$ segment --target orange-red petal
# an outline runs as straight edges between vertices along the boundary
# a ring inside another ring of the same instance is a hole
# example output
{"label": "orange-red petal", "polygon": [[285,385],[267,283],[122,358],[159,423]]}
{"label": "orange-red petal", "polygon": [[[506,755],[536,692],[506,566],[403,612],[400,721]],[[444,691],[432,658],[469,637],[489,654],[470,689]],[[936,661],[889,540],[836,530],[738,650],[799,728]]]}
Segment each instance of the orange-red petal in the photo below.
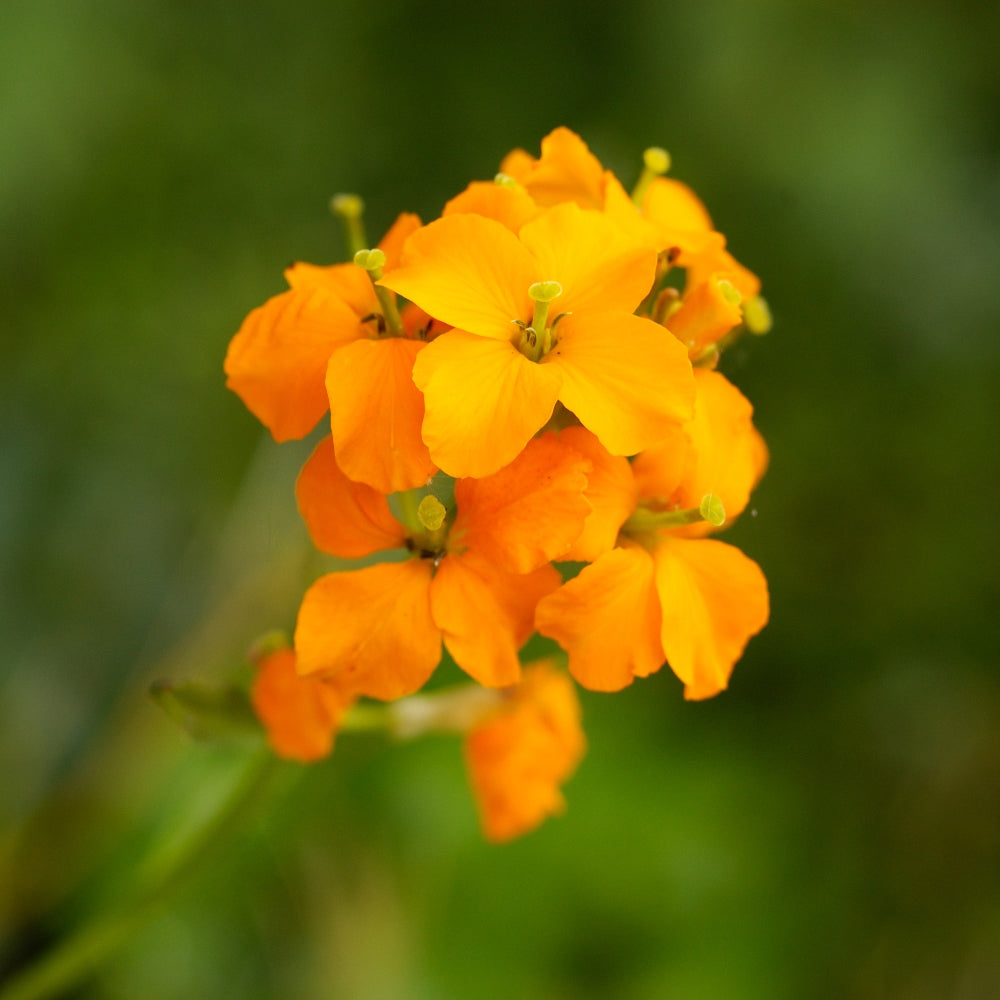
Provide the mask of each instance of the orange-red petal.
{"label": "orange-red petal", "polygon": [[649,553],[639,547],[627,547],[607,552],[556,591],[539,602],[535,621],[538,632],[557,641],[569,655],[569,670],[582,686],[599,691],[615,691],[629,685],[636,676],[647,676],[660,668],[664,658],[660,640],[660,609],[653,583],[653,561]]}
{"label": "orange-red petal", "polygon": [[314,544],[322,551],[344,558],[358,558],[378,551],[403,546],[406,538],[405,528],[392,516],[385,496],[369,486],[349,480],[337,464],[331,439],[328,435],[317,446],[301,471],[296,484],[298,506]]}
{"label": "orange-red petal", "polygon": [[694,382],[686,350],[654,322],[621,311],[567,316],[558,326],[559,343],[544,359],[543,367],[557,368],[562,376],[559,398],[613,455],[633,455],[666,435],[674,423],[691,417],[694,395]]}
{"label": "orange-red petal", "polygon": [[326,674],[364,695],[389,701],[415,692],[428,680],[440,660],[441,636],[431,617],[429,594],[432,566],[425,560],[410,559],[400,563],[385,563],[350,572],[328,574],[315,582],[305,594],[299,612],[295,635],[298,669],[301,675]]}
{"label": "orange-red petal", "polygon": [[421,437],[421,426],[424,416],[424,399],[412,380],[413,364],[424,343],[403,338],[392,337],[376,340],[359,340],[336,351],[329,360],[326,379],[330,408],[332,436],[338,463],[350,479],[365,483],[386,494],[422,486],[434,474],[435,466]]}
{"label": "orange-red petal", "polygon": [[493,475],[480,479],[461,479],[456,482],[455,493],[458,515],[449,536],[453,549],[469,548],[508,572],[526,573],[564,554],[580,534],[592,507],[585,497],[591,464],[563,438],[549,433],[531,440],[514,461]]}
{"label": "orange-red petal", "polygon": [[463,555],[448,555],[442,560],[431,585],[430,599],[434,621],[443,633],[445,644],[458,665],[477,681],[487,687],[503,687],[517,682],[522,672],[517,652],[532,633],[535,608],[540,598],[558,588],[560,575],[550,566],[544,566],[528,574],[509,574],[470,552]]}
{"label": "orange-red petal", "polygon": [[421,352],[414,365],[413,380],[424,393],[425,415],[421,434],[436,465],[454,478],[488,476],[514,460],[534,434],[549,420],[561,386],[560,374],[551,366],[537,364],[524,357],[510,342],[488,339],[457,329],[441,335]]}
{"label": "orange-red petal", "polygon": [[686,539],[664,535],[654,551],[655,584],[662,612],[661,642],[669,665],[685,685],[685,697],[691,699],[707,698],[726,688],[734,665],[741,655],[749,639],[763,628],[769,618],[769,601],[766,580],[758,565],[735,547],[712,539]]}
{"label": "orange-red petal", "polygon": [[337,347],[356,339],[362,332],[356,314],[335,295],[321,287],[290,290],[272,298],[249,314],[230,343],[224,365],[228,387],[237,393],[251,412],[270,430],[276,442],[300,438],[310,432],[328,408],[324,380],[329,357]]}
{"label": "orange-red petal", "polygon": [[254,710],[264,726],[270,746],[280,757],[305,762],[320,760],[332,751],[335,735],[343,712],[356,700],[355,696],[320,678],[300,677],[297,671],[294,651],[290,648],[282,648],[263,657],[254,680],[251,693]]}

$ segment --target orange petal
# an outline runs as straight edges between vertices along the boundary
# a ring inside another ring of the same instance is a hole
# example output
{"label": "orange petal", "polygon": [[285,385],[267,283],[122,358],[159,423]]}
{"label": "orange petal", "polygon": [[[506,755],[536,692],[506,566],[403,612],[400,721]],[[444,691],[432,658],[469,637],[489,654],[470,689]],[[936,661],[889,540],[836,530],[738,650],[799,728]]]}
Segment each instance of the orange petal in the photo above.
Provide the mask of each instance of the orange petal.
{"label": "orange petal", "polygon": [[557,327],[559,341],[542,363],[559,369],[564,381],[558,397],[613,455],[633,455],[668,434],[673,423],[690,418],[694,394],[694,383],[687,354],[682,345],[652,321],[621,312],[566,316]]}
{"label": "orange petal", "polygon": [[465,191],[449,201],[445,206],[442,215],[446,216],[460,213],[481,215],[495,220],[516,234],[527,221],[539,214],[540,209],[529,195],[521,188],[513,188],[491,182],[481,182],[477,181],[470,184]]}
{"label": "orange petal", "polygon": [[509,341],[516,331],[512,320],[530,321],[534,306],[528,295],[530,285],[544,277],[537,274],[535,262],[513,233],[498,221],[477,215],[455,214],[435,221],[414,233],[407,243],[401,265],[384,276],[380,283],[404,296],[444,323],[483,336]]}
{"label": "orange petal", "polygon": [[644,216],[666,233],[676,234],[670,240],[671,244],[684,248],[692,238],[713,231],[712,221],[704,205],[691,188],[679,181],[668,177],[659,177],[651,181],[642,200],[642,211]]}
{"label": "orange petal", "polygon": [[709,278],[713,272],[723,272],[725,277],[731,282],[744,300],[750,299],[759,294],[761,286],[759,278],[752,272],[734,258],[725,247],[725,239],[720,233],[710,233],[706,238],[702,247],[686,250],[677,261],[679,265],[687,268],[686,279],[686,288],[694,288]]}
{"label": "orange petal", "polygon": [[551,303],[551,319],[563,312],[579,313],[583,311],[619,309],[632,313],[652,287],[656,271],[656,253],[649,247],[636,241],[599,212],[586,212],[570,202],[553,208],[524,226],[519,238],[537,261],[537,272],[543,280],[556,280],[562,285],[563,293]]}
{"label": "orange petal", "polygon": [[389,701],[415,692],[429,679],[440,659],[441,636],[431,617],[429,595],[432,568],[426,560],[410,559],[400,563],[383,563],[352,572],[332,573],[318,579],[305,594],[299,612],[295,635],[299,673],[305,675],[320,673],[353,687],[358,693]]}
{"label": "orange petal", "polygon": [[251,695],[254,709],[265,728],[269,744],[279,756],[303,762],[319,760],[332,751],[335,734],[342,714],[356,699],[353,694],[347,693],[321,679],[300,677],[296,670],[296,659],[293,649],[283,648],[267,655],[261,661],[253,683]]}
{"label": "orange petal", "polygon": [[[697,390],[694,419],[683,426],[684,443],[669,437],[636,457],[633,469],[642,496],[654,499],[661,505],[683,509],[697,507],[704,496],[710,492],[720,499],[726,511],[727,523],[735,519],[744,509],[766,466],[767,449],[752,422],[752,406],[737,388],[718,372],[699,370],[695,378]],[[684,535],[699,536],[714,530],[703,522],[682,530]],[[674,480],[673,476],[679,466],[683,472]]]}
{"label": "orange petal", "polygon": [[484,338],[459,330],[452,330],[439,337],[420,353],[414,365],[413,380],[424,393],[425,411],[422,435],[437,466],[455,478],[488,476],[511,462],[549,418],[559,393],[560,373],[551,366],[537,364],[522,356],[511,343]]}
{"label": "orange petal", "polygon": [[359,320],[372,313],[381,311],[371,280],[364,270],[352,263],[342,263],[326,266],[299,262],[284,270],[285,277],[292,289],[304,289],[321,288],[341,298],[352,310]]}
{"label": "orange petal", "polygon": [[445,644],[458,665],[477,681],[487,687],[503,687],[517,682],[521,672],[518,651],[532,633],[535,608],[540,598],[558,588],[560,575],[549,565],[530,573],[521,575],[506,573],[470,552],[463,555],[447,555],[441,562],[431,585],[430,599],[434,621],[443,633]]}
{"label": "orange petal", "polygon": [[658,670],[664,659],[660,641],[660,609],[653,583],[653,560],[643,548],[628,547],[607,552],[556,591],[539,602],[535,622],[540,633],[556,640],[568,654],[570,671],[580,684],[592,690],[614,691],[629,685],[636,676],[646,676]]}
{"label": "orange petal", "polygon": [[621,526],[635,509],[638,496],[631,466],[625,458],[611,455],[591,432],[582,427],[569,427],[560,432],[560,439],[582,454],[591,464],[585,496],[591,505],[592,509],[585,522],[583,531],[571,547],[561,558],[591,562],[614,547]]}
{"label": "orange petal", "polygon": [[710,539],[694,540],[663,536],[654,553],[656,587],[662,612],[661,641],[668,661],[675,674],[685,683],[685,697],[691,699],[707,698],[726,688],[734,663],[741,655],[749,638],[761,630],[769,618],[769,601],[766,581],[758,565],[733,546]]}
{"label": "orange petal", "polygon": [[724,281],[733,287],[725,273],[715,272],[705,281],[685,293],[680,308],[669,317],[666,325],[694,356],[705,347],[717,341],[742,322],[742,307],[726,295]]}
{"label": "orange petal", "polygon": [[533,162],[527,170],[521,169],[526,165],[523,159],[508,165],[504,171],[517,178],[539,205],[550,206],[570,201],[584,208],[599,210],[603,208],[605,171],[600,162],[590,151],[582,139],[568,128],[558,127],[542,140],[540,159]]}
{"label": "orange petal", "polygon": [[396,267],[400,263],[405,243],[413,233],[421,227],[421,219],[414,213],[401,213],[387,232],[379,242],[378,247],[387,255],[384,270],[390,270]]}
{"label": "orange petal", "polygon": [[338,463],[350,479],[365,483],[386,494],[423,486],[436,470],[421,436],[421,426],[424,416],[424,401],[412,378],[414,360],[425,344],[403,338],[385,338],[378,340],[359,340],[335,352],[330,358],[326,380],[330,404],[332,434]]}
{"label": "orange petal", "polygon": [[504,704],[469,731],[465,744],[465,757],[484,833],[491,841],[504,842],[536,828],[546,817],[560,813],[565,806],[560,787],[574,772],[585,750],[578,697],[571,680],[545,660],[526,668],[522,683],[512,690]]}
{"label": "orange petal", "polygon": [[228,387],[237,393],[251,412],[269,429],[277,442],[304,437],[328,409],[324,381],[328,358],[337,347],[362,335],[357,316],[344,302],[323,288],[291,289],[275,297],[250,313],[230,343],[224,365]]}
{"label": "orange petal", "polygon": [[405,528],[391,515],[386,497],[369,486],[349,480],[337,465],[331,439],[328,435],[319,443],[300,473],[296,485],[298,506],[314,544],[322,551],[344,558],[358,558],[378,551],[404,546],[406,537]]}
{"label": "orange petal", "polygon": [[469,548],[507,572],[526,573],[564,554],[581,532],[592,507],[583,493],[587,489],[590,464],[561,437],[549,433],[531,440],[514,461],[494,475],[479,479],[461,479],[455,483],[455,498],[459,514],[449,534],[449,546],[454,549]]}

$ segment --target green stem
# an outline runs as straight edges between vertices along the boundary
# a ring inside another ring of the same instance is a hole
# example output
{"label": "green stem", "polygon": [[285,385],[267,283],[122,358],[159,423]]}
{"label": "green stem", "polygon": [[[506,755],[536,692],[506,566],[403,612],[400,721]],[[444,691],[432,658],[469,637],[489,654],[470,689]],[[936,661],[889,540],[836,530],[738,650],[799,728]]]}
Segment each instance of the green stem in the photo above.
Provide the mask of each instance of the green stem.
{"label": "green stem", "polygon": [[259,796],[272,774],[275,762],[273,754],[269,750],[251,761],[238,784],[210,818],[192,833],[173,855],[169,864],[143,889],[110,913],[94,919],[58,943],[55,947],[0,988],[0,1000],[44,1000],[64,993],[88,977],[160,912],[161,908],[239,826],[248,808]]}

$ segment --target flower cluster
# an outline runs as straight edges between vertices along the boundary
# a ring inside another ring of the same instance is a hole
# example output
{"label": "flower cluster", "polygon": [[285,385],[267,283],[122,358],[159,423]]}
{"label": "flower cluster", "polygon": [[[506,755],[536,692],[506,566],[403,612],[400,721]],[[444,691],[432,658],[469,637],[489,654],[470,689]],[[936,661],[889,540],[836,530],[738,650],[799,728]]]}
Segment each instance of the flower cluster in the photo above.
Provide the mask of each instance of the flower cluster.
{"label": "flower cluster", "polygon": [[[643,173],[631,195],[575,134],[562,127],[543,139],[540,158],[517,149],[506,157],[494,181],[472,182],[430,224],[402,214],[376,248],[365,245],[359,199],[339,195],[333,207],[347,220],[354,261],[325,267],[297,263],[285,273],[290,288],[251,313],[231,342],[225,363],[228,384],[279,441],[305,437],[329,413],[330,433],[319,442],[296,482],[298,506],[317,549],[363,566],[325,574],[304,593],[293,647],[264,656],[254,692],[255,707],[278,754],[307,761],[329,754],[335,732],[361,697],[390,701],[396,728],[405,730],[414,712],[465,733],[469,769],[487,835],[502,840],[530,829],[561,806],[560,783],[571,773],[584,749],[574,686],[555,661],[524,667],[519,650],[536,631],[562,648],[557,657],[579,685],[594,691],[616,691],[668,664],[693,700],[721,692],[747,642],[768,620],[768,593],[761,569],[738,549],[711,536],[742,512],[768,460],[747,399],[715,367],[722,351],[742,332],[764,333],[770,321],[757,278],[734,258],[692,190],[667,176],[667,153],[647,149]],[[428,713],[422,689],[442,660],[442,647],[475,684]]]}

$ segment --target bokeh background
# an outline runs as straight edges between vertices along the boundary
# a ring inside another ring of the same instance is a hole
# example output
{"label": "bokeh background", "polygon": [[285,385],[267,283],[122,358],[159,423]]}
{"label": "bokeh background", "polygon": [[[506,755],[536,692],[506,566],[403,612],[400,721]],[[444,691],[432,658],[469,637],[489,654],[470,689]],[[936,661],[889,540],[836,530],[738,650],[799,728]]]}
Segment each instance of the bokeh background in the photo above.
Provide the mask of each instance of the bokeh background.
{"label": "bokeh background", "polygon": [[617,696],[583,696],[591,751],[568,788],[569,812],[525,839],[499,849],[481,841],[456,740],[442,737],[396,746],[377,736],[345,735],[331,759],[308,770],[288,765],[207,868],[75,995],[85,1000],[232,998],[614,998],[983,1000],[1000,996],[1000,547],[997,534],[1000,331],[1000,17],[995,3],[569,0],[452,5],[401,0],[277,3],[6,0],[0,13],[0,964],[9,970],[129,891],[158,843],[198,822],[231,787],[250,750],[194,744],[146,696],[152,678],[230,677],[259,633],[293,624],[298,598],[314,572],[290,487],[307,445],[276,447],[223,384],[221,358],[246,312],[283,288],[281,269],[293,259],[332,263],[345,249],[326,201],[337,190],[364,194],[373,235],[405,209],[430,217],[472,178],[491,178],[503,153],[566,123],[629,185],[645,145],[669,147],[676,176],[696,186],[737,256],[760,274],[776,319],[772,334],[727,353],[723,369],[751,398],[773,454],[770,472],[731,537],[764,566],[772,586],[772,624],[750,644],[726,695],[689,705],[668,670]]}

